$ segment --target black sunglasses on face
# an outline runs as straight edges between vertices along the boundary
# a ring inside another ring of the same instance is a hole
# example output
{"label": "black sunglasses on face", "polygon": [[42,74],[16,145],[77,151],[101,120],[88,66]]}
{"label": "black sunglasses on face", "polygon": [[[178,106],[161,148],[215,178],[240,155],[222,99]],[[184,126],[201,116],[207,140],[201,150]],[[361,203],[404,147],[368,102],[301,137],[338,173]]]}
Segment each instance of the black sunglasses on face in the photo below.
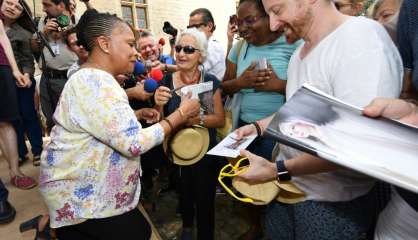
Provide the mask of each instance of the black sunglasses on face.
{"label": "black sunglasses on face", "polygon": [[200,50],[188,45],[184,46],[178,45],[176,45],[175,48],[176,53],[180,53],[183,50],[184,53],[187,54],[192,54],[196,52],[194,51],[200,51]]}
{"label": "black sunglasses on face", "polygon": [[200,24],[195,24],[187,26],[187,29],[194,28],[200,28],[202,26],[208,26],[204,23],[198,23]]}

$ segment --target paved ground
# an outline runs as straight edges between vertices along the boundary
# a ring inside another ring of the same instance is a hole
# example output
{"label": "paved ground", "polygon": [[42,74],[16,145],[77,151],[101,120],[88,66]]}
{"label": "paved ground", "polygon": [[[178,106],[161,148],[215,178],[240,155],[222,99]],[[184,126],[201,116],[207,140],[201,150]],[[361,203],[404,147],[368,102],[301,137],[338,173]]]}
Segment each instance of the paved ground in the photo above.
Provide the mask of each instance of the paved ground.
{"label": "paved ground", "polygon": [[[26,240],[33,239],[34,235],[34,231],[30,231],[22,234],[18,230],[19,224],[25,220],[46,212],[46,208],[41,196],[37,188],[25,191],[17,189],[10,185],[7,165],[5,160],[0,154],[0,176],[10,193],[9,199],[17,210],[16,218],[12,223],[5,225],[0,225],[0,240],[15,240],[22,239]],[[242,208],[244,206],[226,195],[217,195],[216,200],[216,240],[228,240],[237,239],[237,237],[247,230],[247,224],[243,219]],[[174,192],[169,192],[157,198],[157,202],[156,211],[150,211],[149,214],[162,239],[167,240],[174,240],[178,239],[181,232],[181,221],[180,217],[176,215],[177,198]],[[37,178],[39,173],[39,168],[33,167],[31,161],[22,166],[23,171],[28,175]]]}

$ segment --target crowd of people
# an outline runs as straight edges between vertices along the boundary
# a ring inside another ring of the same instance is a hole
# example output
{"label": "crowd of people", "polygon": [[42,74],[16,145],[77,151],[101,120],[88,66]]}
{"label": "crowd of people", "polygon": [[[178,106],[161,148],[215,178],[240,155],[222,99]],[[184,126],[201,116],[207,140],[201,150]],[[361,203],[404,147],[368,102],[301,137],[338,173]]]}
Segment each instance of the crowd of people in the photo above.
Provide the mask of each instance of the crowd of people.
{"label": "crowd of people", "polygon": [[[266,206],[246,205],[249,229],[236,239],[254,240],[263,238],[296,240],[303,239],[415,239],[418,234],[418,195],[401,188],[382,183],[370,177],[263,137],[273,115],[303,84],[308,83],[334,97],[364,109],[364,115],[374,118],[382,116],[392,118],[418,127],[418,65],[418,1],[411,0],[240,0],[236,12],[228,23],[226,50],[214,37],[216,26],[212,13],[204,7],[190,12],[188,25],[174,34],[170,54],[164,54],[161,42],[148,30],[136,29],[115,15],[100,12],[87,0],[80,0],[88,8],[79,19],[76,15],[76,0],[41,0],[45,14],[35,25],[28,5],[22,0],[0,0],[0,150],[9,167],[10,181],[13,186],[24,190],[36,187],[38,181],[22,172],[19,166],[29,160],[25,139],[29,140],[33,165],[40,166],[39,188],[49,212],[21,224],[21,229],[37,229],[36,239],[122,239],[151,239],[151,226],[137,207],[140,202],[152,213],[158,201],[154,185],[164,177],[169,182],[157,192],[176,190],[179,201],[177,209],[182,221],[181,239],[215,239],[215,198],[219,171],[229,160],[205,154],[220,141],[216,131],[228,125],[241,138],[251,135],[258,136],[241,155],[249,159],[249,169],[237,176],[247,183],[256,184],[275,180],[292,183],[305,197],[295,203],[273,201]],[[8,191],[0,179],[0,225],[14,221],[16,210],[8,200]],[[197,97],[181,91],[197,84],[211,87],[209,92]],[[38,88],[34,76],[36,62],[42,72]],[[46,118],[46,128],[42,128],[39,112]],[[43,137],[47,133],[51,139],[44,149]],[[380,188],[386,189],[390,194],[378,194]],[[229,122],[227,113],[230,109],[232,114]],[[158,82],[154,89],[148,85]]]}

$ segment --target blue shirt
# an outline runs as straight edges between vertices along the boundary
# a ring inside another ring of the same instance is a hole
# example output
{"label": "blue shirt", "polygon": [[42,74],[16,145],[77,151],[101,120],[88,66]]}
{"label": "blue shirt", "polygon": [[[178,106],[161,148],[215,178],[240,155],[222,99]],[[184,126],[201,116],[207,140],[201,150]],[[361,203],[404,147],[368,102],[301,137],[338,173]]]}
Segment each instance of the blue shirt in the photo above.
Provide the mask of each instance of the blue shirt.
{"label": "blue shirt", "polygon": [[413,84],[418,91],[418,0],[405,0],[400,10],[397,31],[397,37],[399,46],[399,50],[403,61],[404,67],[412,71]]}
{"label": "blue shirt", "polygon": [[[272,66],[273,70],[278,77],[283,80],[287,80],[287,73],[288,63],[293,53],[300,44],[300,42],[291,45],[287,43],[285,37],[283,36],[269,44],[261,46],[255,46],[246,42],[242,46],[238,57],[239,43],[235,44],[231,50],[228,57],[229,61],[237,64],[237,77],[241,75],[251,64],[253,62],[265,57]],[[271,92],[260,92],[253,89],[243,89],[239,92],[243,93],[240,112],[240,119],[245,122],[250,123],[264,118],[274,113],[284,103],[285,99],[282,94]]]}

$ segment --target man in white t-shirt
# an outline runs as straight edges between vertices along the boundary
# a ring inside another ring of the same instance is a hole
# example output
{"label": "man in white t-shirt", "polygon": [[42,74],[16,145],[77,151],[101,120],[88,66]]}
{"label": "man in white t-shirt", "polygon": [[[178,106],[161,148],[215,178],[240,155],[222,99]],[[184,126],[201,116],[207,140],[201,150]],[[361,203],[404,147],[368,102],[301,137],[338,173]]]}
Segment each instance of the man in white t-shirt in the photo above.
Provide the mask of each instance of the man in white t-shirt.
{"label": "man in white t-shirt", "polygon": [[[361,17],[349,17],[338,12],[331,0],[263,0],[264,6],[270,17],[270,27],[273,32],[284,28],[286,33],[293,33],[304,39],[305,43],[296,50],[289,63],[286,96],[288,100],[305,83],[310,84],[330,95],[356,106],[363,107],[376,97],[398,97],[401,90],[403,73],[401,60],[396,48],[384,28],[374,21]],[[241,153],[250,159],[250,169],[240,176],[247,181],[253,183],[268,181],[276,179],[283,181],[290,179],[306,196],[305,201],[295,204],[274,203],[270,205],[266,214],[266,226],[270,239],[360,239],[364,238],[372,223],[374,213],[373,202],[369,192],[375,183],[372,179],[320,158],[307,154],[281,144],[279,155],[272,164],[246,151]],[[256,125],[246,125],[236,132],[241,136],[256,132]],[[266,128],[272,117],[258,122],[262,130]]]}
{"label": "man in white t-shirt", "polygon": [[208,40],[208,55],[203,65],[206,72],[215,76],[222,82],[225,72],[226,68],[225,57],[225,51],[222,45],[218,41],[214,39],[213,34],[216,28],[216,26],[212,14],[208,9],[204,8],[200,8],[193,11],[190,15],[188,28],[196,28],[201,31],[207,36]]}

